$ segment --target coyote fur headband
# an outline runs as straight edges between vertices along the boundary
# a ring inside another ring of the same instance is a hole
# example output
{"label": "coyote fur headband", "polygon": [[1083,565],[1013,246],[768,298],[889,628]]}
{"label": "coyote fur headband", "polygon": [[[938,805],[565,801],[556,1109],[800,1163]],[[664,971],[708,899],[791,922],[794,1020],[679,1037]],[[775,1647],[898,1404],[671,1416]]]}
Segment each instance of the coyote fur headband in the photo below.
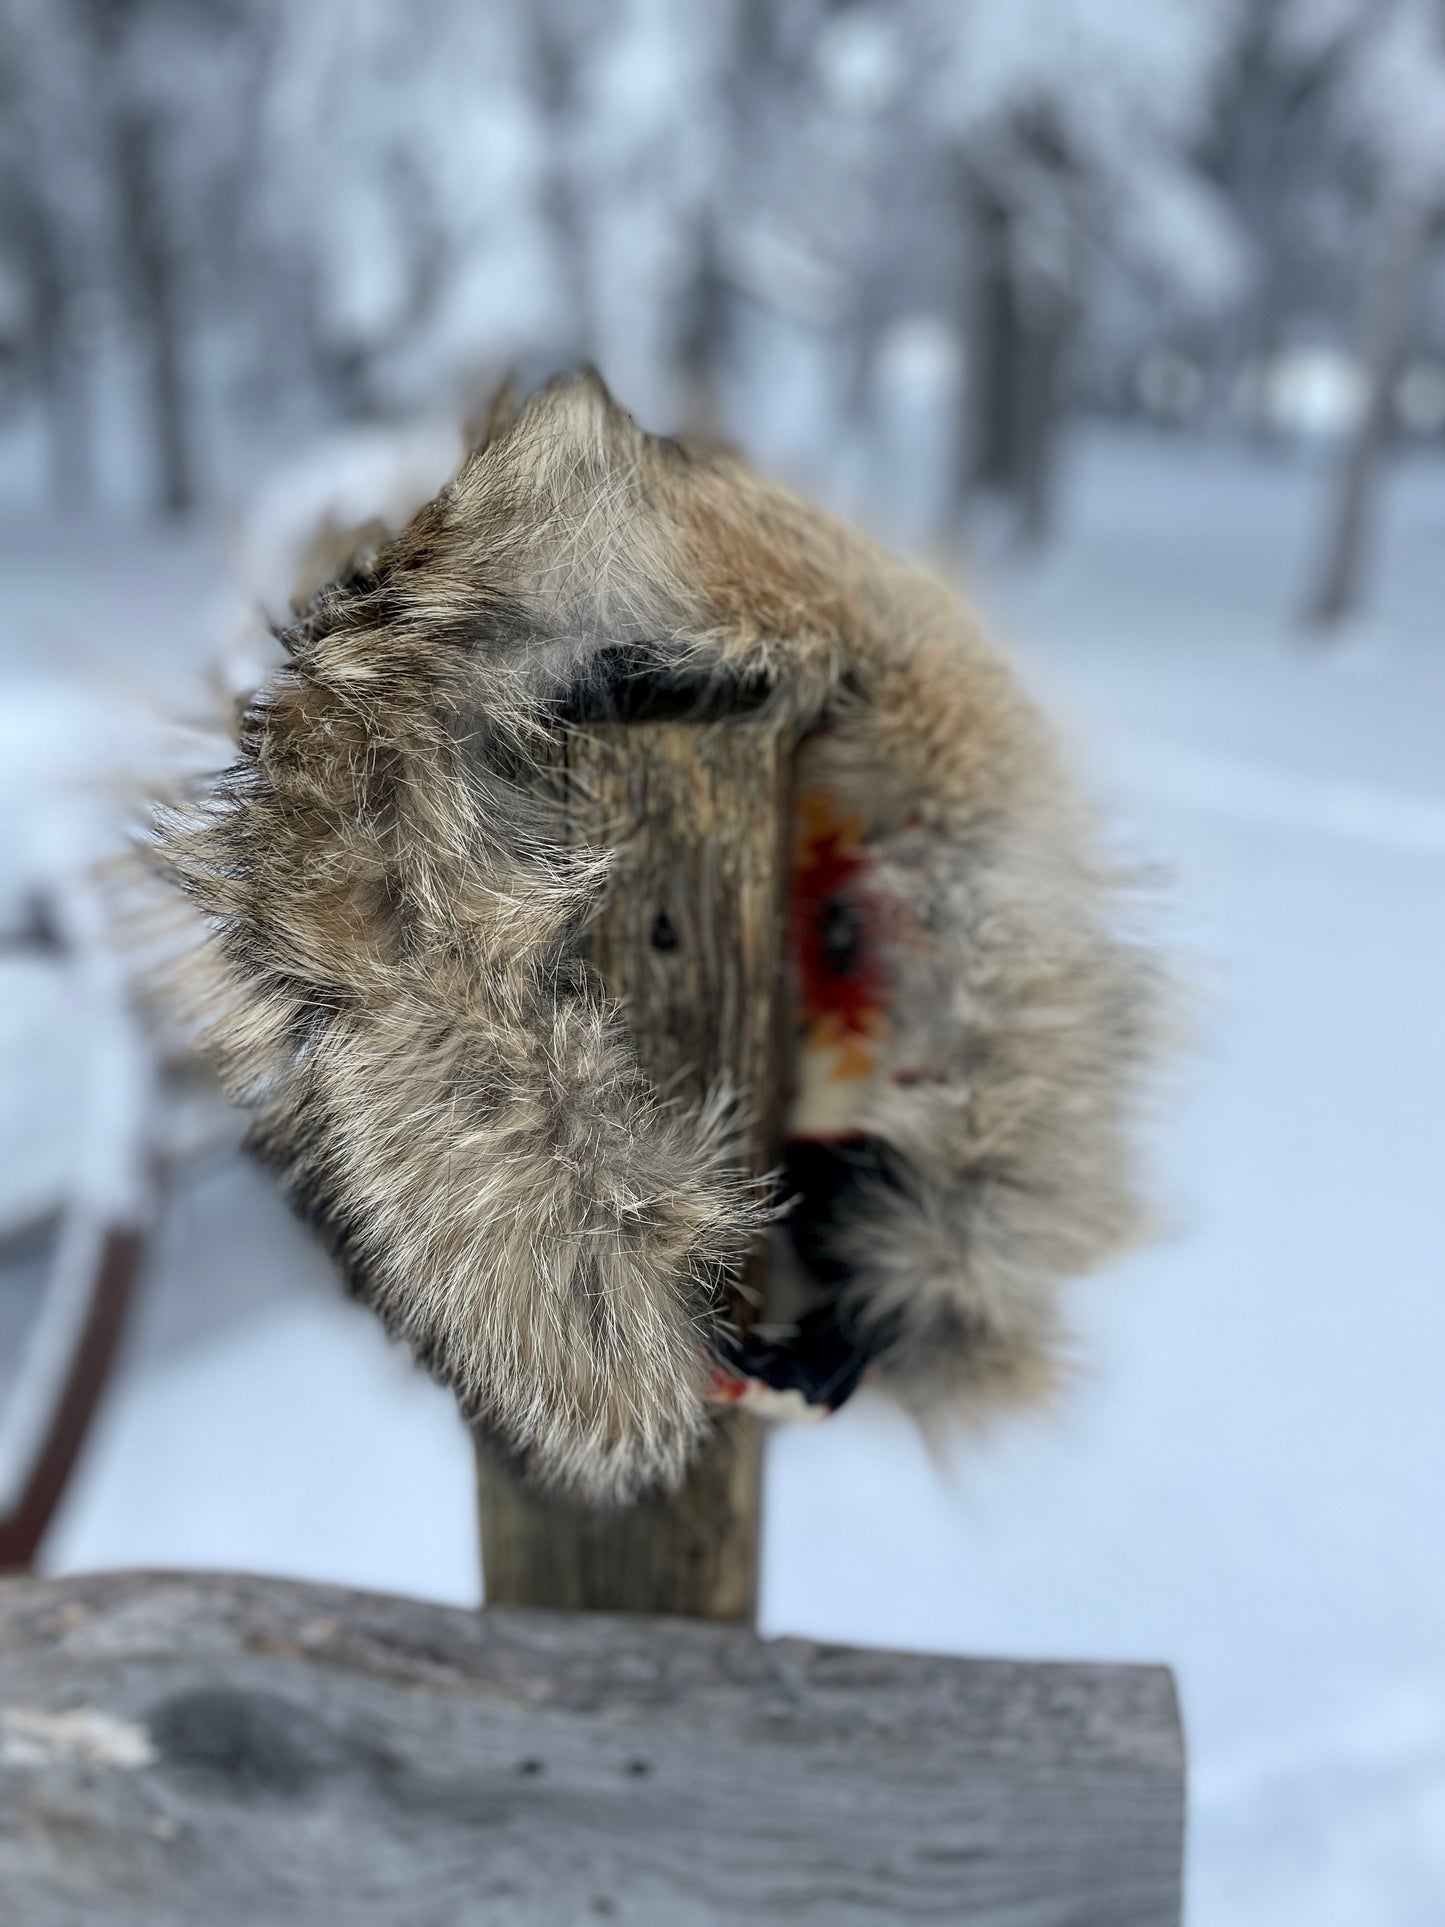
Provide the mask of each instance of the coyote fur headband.
{"label": "coyote fur headband", "polygon": [[1133,1236],[1128,1119],[1153,1017],[1152,969],[1114,927],[1110,890],[1036,711],[947,590],[756,475],[732,452],[647,435],[587,376],[550,385],[483,441],[437,498],[313,599],[282,639],[289,656],[242,715],[236,764],[159,825],[161,859],[206,916],[189,971],[206,1013],[206,1048],[292,1199],[325,1230],[363,1298],[537,1479],[596,1501],[676,1481],[704,1431],[717,1369],[788,1383],[787,1348],[742,1359],[720,1325],[717,1291],[758,1232],[758,1188],[730,1165],[726,1129],[663,1101],[640,1073],[622,1018],[574,956],[588,907],[607,886],[606,853],[565,848],[540,781],[540,747],[571,704],[641,675],[769,702],[800,738],[794,909],[798,1012],[782,1221],[818,1296],[834,1371],[793,1375],[829,1404],[862,1368],[921,1410],[1017,1401],[1046,1387],[1059,1352],[1058,1287]]}

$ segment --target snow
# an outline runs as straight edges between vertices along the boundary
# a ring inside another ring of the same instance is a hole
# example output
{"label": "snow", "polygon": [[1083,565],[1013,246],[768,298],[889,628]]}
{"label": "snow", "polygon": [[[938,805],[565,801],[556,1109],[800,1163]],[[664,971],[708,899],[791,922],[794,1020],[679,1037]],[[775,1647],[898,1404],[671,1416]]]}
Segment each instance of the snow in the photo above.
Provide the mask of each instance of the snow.
{"label": "snow", "polygon": [[260,1172],[239,1164],[207,1173],[173,1199],[136,1329],[130,1334],[127,1378],[103,1412],[76,1499],[69,1505],[48,1560],[51,1569],[179,1565],[256,1570],[470,1603],[477,1597],[475,1498],[467,1435],[449,1397],[420,1375],[369,1314],[343,1296],[326,1262]]}
{"label": "snow", "polygon": [[[1445,1027],[1438,1010],[1445,953],[1445,768],[1440,759],[1445,506],[1438,465],[1402,466],[1392,485],[1373,621],[1330,655],[1291,628],[1324,478],[1300,461],[1094,434],[1076,441],[1058,547],[1038,564],[977,535],[976,579],[986,612],[1065,723],[1093,785],[1122,817],[1130,849],[1175,871],[1173,924],[1198,988],[1200,1046],[1169,1100],[1157,1150],[1167,1238],[1076,1292],[1083,1373],[1056,1416],[932,1454],[904,1419],[867,1396],[826,1426],[779,1431],[769,1446],[762,1618],[765,1630],[943,1651],[1166,1661],[1178,1671],[1191,1744],[1191,1927],[1428,1927],[1445,1892],[1445,1565],[1437,1524],[1445,1442],[1439,1179],[1445,1147]],[[244,1566],[474,1602],[478,1569],[467,1442],[450,1405],[338,1290],[320,1253],[255,1170],[224,1157],[173,1182],[122,1369],[47,1552],[52,1571],[131,1563]],[[58,599],[86,615],[87,649],[49,668],[46,682],[105,710],[123,676],[177,693],[199,678],[206,551],[139,533],[0,531],[11,612],[0,664],[16,691]]]}

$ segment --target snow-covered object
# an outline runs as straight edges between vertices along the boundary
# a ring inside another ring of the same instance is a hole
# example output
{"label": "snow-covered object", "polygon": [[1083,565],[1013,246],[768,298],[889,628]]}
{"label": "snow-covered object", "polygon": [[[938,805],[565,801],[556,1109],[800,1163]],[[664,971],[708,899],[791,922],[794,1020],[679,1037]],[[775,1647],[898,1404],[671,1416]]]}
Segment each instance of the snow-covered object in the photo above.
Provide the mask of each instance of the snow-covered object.
{"label": "snow-covered object", "polygon": [[[104,904],[89,875],[75,871],[56,877],[35,903],[56,956],[6,959],[0,969],[5,1016],[0,1028],[0,1137],[9,1151],[0,1192],[0,1230],[13,1235],[49,1227],[53,1233],[44,1278],[28,1305],[13,1300],[6,1308],[10,1347],[0,1385],[0,1523],[9,1519],[25,1494],[63,1404],[73,1398],[72,1377],[92,1319],[107,1254],[116,1236],[129,1237],[147,1216],[151,1066],[131,1005],[127,973],[113,943]],[[23,1266],[19,1278],[7,1275],[0,1284],[13,1292],[26,1281]]]}
{"label": "snow-covered object", "polygon": [[567,191],[579,211],[580,299],[589,326],[589,352],[625,404],[648,418],[678,422],[688,413],[686,336],[694,321],[692,293],[705,273],[712,224],[729,169],[726,75],[731,43],[731,6],[680,7],[675,0],[621,0],[606,27],[584,36],[575,53],[575,98],[560,132]]}
{"label": "snow-covered object", "polygon": [[131,1009],[129,970],[106,899],[103,871],[123,850],[130,815],[156,770],[174,766],[173,735],[145,705],[55,681],[12,687],[0,715],[0,820],[6,827],[0,871],[0,928],[10,953],[3,961],[5,1015],[0,1026],[0,1139],[8,1148],[0,1191],[0,1223],[15,1229],[80,1198],[94,1214],[129,1219],[139,1214],[145,1194],[144,1140],[148,1122],[150,1070]]}
{"label": "snow-covered object", "polygon": [[0,1163],[0,1232],[16,1232],[44,1221],[60,1207],[74,1174],[76,1132],[82,1114],[88,1015],[75,974],[63,961],[49,955],[23,954],[0,961],[0,1124],[6,1155]]}
{"label": "snow-covered object", "polygon": [[1350,76],[1348,95],[1358,126],[1397,186],[1434,205],[1445,199],[1445,26],[1437,0],[1400,0],[1400,4],[1378,10],[1382,19]]}
{"label": "snow-covered object", "polygon": [[1275,31],[1282,51],[1296,61],[1333,65],[1348,127],[1387,176],[1393,191],[1403,191],[1432,204],[1445,198],[1445,24],[1437,0],[1284,0]]}
{"label": "snow-covered object", "polygon": [[294,596],[307,590],[306,574],[328,532],[337,540],[374,523],[396,532],[454,473],[466,448],[461,424],[450,418],[414,418],[334,430],[310,439],[292,457],[272,467],[250,493],[235,524],[231,560],[237,584],[273,621],[286,621]]}
{"label": "snow-covered object", "polygon": [[282,658],[274,633],[291,618],[294,600],[313,591],[341,567],[361,539],[393,537],[454,473],[465,450],[464,432],[455,420],[416,419],[333,431],[317,437],[265,474],[236,516],[230,542],[230,595],[234,609],[213,668],[223,698],[243,703]]}
{"label": "snow-covered object", "polygon": [[1042,134],[1105,193],[1108,211],[1102,238],[1203,309],[1220,309],[1240,292],[1248,272],[1247,257],[1223,199],[1193,161],[1194,150],[1207,127],[1218,74],[1232,47],[1241,10],[1239,0],[1153,0],[913,0],[931,51],[923,99],[930,114],[1020,215],[1035,214],[1042,170],[1029,168],[1018,150],[1021,129]]}
{"label": "snow-covered object", "polygon": [[12,682],[0,707],[0,820],[6,827],[0,842],[0,927],[14,932],[30,923],[34,900],[66,878],[82,876],[124,847],[127,822],[157,770],[175,767],[176,736],[162,714],[137,691],[84,685],[77,680],[50,676]]}
{"label": "snow-covered object", "polygon": [[463,405],[521,353],[575,353],[580,346],[568,313],[559,235],[549,216],[550,161],[532,57],[533,24],[524,8],[421,0],[402,9],[379,0],[316,0],[316,4],[286,9],[261,108],[260,197],[270,231],[291,241],[311,263],[316,319],[327,351],[370,368],[373,386],[395,406]]}

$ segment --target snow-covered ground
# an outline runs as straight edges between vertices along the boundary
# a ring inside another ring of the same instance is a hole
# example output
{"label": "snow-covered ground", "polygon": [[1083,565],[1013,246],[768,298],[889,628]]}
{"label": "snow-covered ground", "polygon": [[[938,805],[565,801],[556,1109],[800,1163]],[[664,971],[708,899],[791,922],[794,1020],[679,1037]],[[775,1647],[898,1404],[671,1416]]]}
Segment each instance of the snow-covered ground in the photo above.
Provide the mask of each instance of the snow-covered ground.
{"label": "snow-covered ground", "polygon": [[[1170,865],[1206,1040],[1168,1108],[1158,1158],[1173,1229],[1166,1242],[1076,1293],[1087,1374],[1061,1417],[932,1460],[905,1422],[866,1396],[827,1427],[780,1432],[769,1449],[763,1627],[944,1651],[1168,1661],[1179,1673],[1190,1737],[1192,1927],[1437,1927],[1445,1914],[1445,1283],[1440,1177],[1445,1167],[1445,758],[1445,468],[1420,465],[1396,479],[1374,617],[1332,655],[1311,650],[1289,626],[1320,502],[1306,467],[1230,452],[1094,437],[1075,452],[1062,544],[1041,564],[984,554],[980,598],[1075,736],[1095,784],[1121,811],[1133,850]],[[345,1298],[259,1173],[221,1156],[170,1196],[122,1372],[47,1551],[51,1570],[140,1563],[241,1565],[474,1602],[479,1589],[467,1441],[449,1405]],[[204,540],[9,524],[0,533],[7,590],[0,659],[10,721],[61,716],[77,690],[132,697],[196,684],[219,564]],[[35,791],[4,785],[5,806],[36,816]]]}

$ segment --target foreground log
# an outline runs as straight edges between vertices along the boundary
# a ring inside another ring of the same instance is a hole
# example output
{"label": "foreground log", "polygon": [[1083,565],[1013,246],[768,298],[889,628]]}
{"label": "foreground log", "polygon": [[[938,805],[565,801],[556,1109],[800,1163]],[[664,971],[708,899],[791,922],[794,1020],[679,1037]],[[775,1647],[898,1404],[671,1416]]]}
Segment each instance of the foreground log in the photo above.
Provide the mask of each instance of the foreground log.
{"label": "foreground log", "polygon": [[494,1609],[480,1616],[397,1599],[249,1577],[117,1575],[0,1584],[0,1918],[34,1927],[258,1927],[304,1921],[510,1927],[610,1919],[651,1927],[967,1920],[987,1927],[1178,1927],[1183,1803],[1182,1749],[1171,1676],[1160,1668],[1021,1664],[859,1652],[679,1620]]}

